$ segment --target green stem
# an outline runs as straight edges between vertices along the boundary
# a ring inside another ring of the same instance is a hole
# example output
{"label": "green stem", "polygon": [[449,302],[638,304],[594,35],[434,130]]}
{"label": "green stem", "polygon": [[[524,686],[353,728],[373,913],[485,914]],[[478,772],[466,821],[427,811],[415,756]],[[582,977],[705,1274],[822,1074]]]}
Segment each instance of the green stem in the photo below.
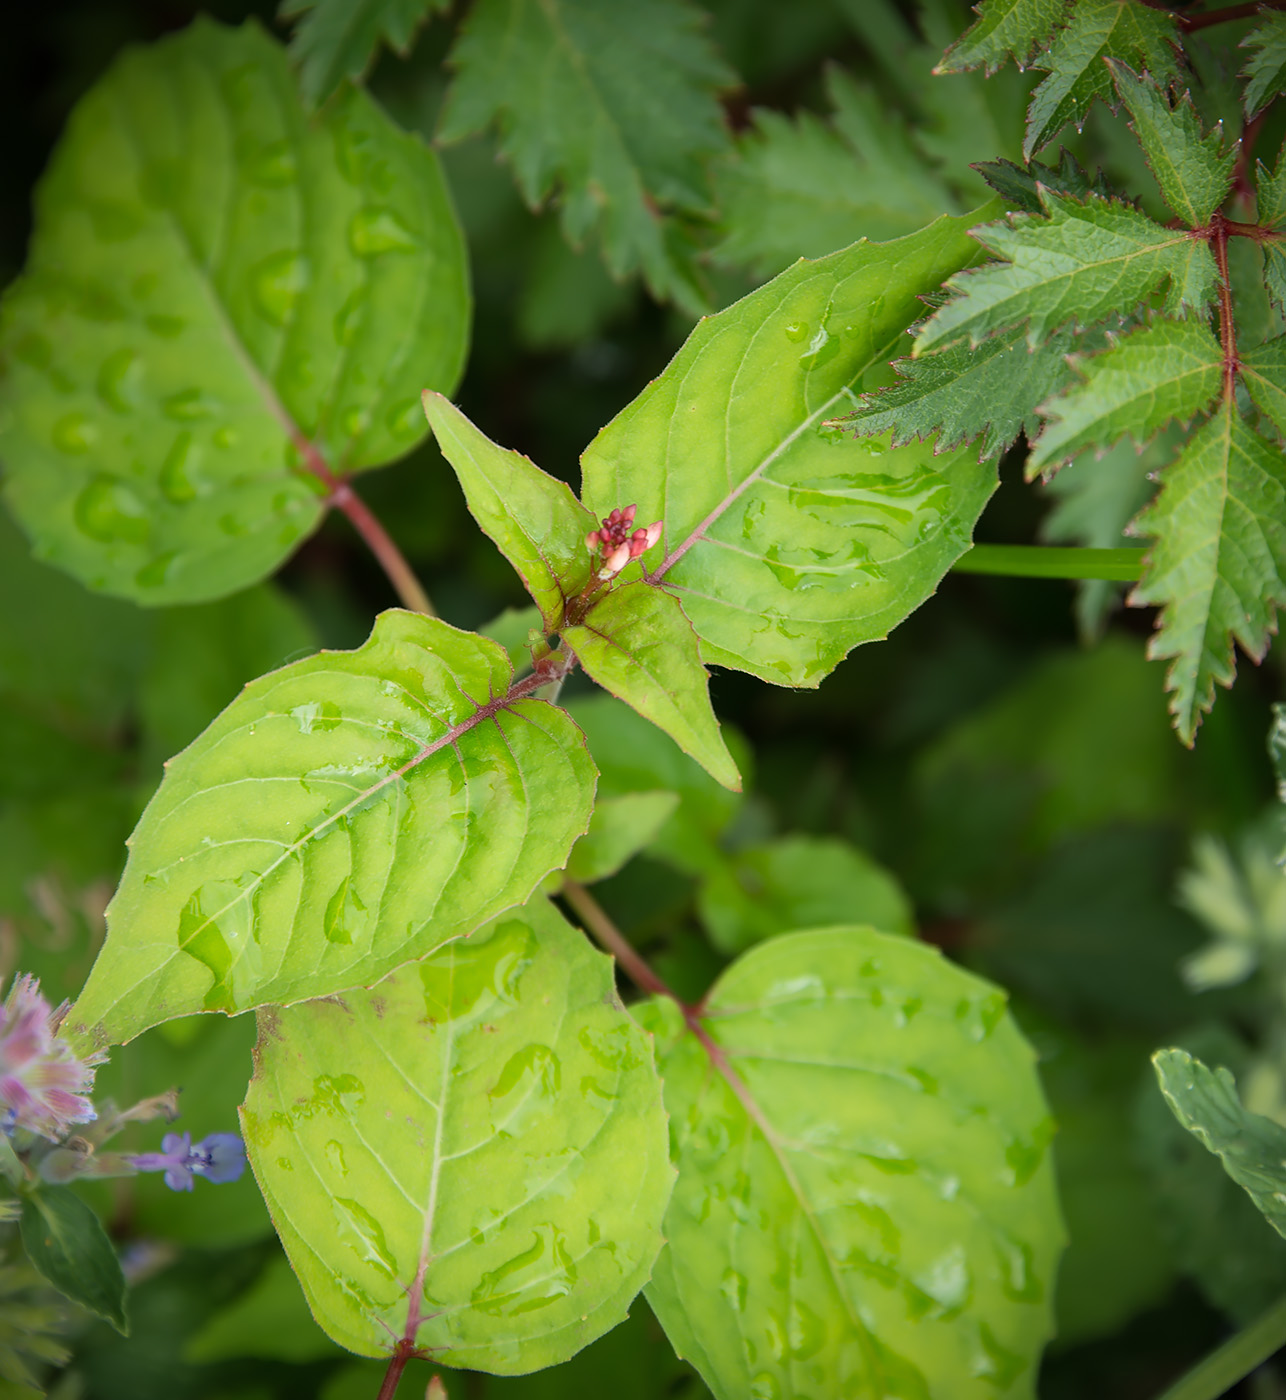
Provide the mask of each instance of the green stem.
{"label": "green stem", "polygon": [[1217,1400],[1286,1344],[1286,1297],[1273,1305],[1258,1318],[1202,1360],[1166,1391],[1158,1400]]}
{"label": "green stem", "polygon": [[1035,578],[1082,580],[1135,581],[1143,574],[1144,550],[1136,548],[1101,549],[1052,546],[1002,545],[976,545],[952,566],[955,572]]}

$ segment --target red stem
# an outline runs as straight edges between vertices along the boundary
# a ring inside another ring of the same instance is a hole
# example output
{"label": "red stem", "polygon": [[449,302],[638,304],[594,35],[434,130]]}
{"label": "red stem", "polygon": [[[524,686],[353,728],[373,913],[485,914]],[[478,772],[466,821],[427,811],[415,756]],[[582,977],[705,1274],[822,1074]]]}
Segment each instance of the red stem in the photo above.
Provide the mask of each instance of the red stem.
{"label": "red stem", "polygon": [[616,961],[640,990],[650,995],[664,995],[684,1006],[677,995],[653,970],[616,927],[596,899],[577,881],[565,879],[561,892],[594,938]]}
{"label": "red stem", "polygon": [[1232,295],[1228,262],[1228,222],[1221,213],[1212,216],[1207,235],[1208,241],[1215,259],[1219,275],[1219,313],[1225,399],[1231,401],[1234,395],[1236,375],[1240,367],[1237,348]]}
{"label": "red stem", "polygon": [[[1253,2],[1233,5],[1201,14],[1193,15],[1170,11],[1179,29],[1185,33],[1192,33],[1222,23],[1256,16],[1261,10],[1277,10],[1286,9],[1286,0],[1253,0]],[[1169,10],[1169,6],[1157,5],[1153,8],[1163,8]]]}
{"label": "red stem", "polygon": [[394,1400],[401,1377],[408,1361],[413,1358],[423,1356],[422,1350],[416,1347],[413,1342],[403,1338],[397,1343],[379,1391],[376,1400]]}

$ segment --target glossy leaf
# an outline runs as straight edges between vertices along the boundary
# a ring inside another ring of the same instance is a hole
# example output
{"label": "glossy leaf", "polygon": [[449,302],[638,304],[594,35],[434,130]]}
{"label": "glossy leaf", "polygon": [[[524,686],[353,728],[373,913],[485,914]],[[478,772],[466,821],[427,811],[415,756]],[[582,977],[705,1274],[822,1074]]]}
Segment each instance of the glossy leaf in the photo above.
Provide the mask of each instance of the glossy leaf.
{"label": "glossy leaf", "polygon": [[982,66],[990,72],[1012,57],[1021,65],[1026,65],[1037,49],[1045,44],[1063,20],[1068,8],[1067,0],[984,0],[974,6],[978,19],[945,53],[938,70],[947,73]]}
{"label": "glossy leaf", "polygon": [[279,18],[297,21],[291,44],[291,56],[300,69],[300,88],[308,99],[315,102],[329,98],[346,78],[357,83],[371,66],[382,42],[404,56],[409,52],[417,30],[429,14],[448,9],[448,0],[284,0],[279,9]]}
{"label": "glossy leaf", "polygon": [[674,1004],[649,1003],[641,1015],[655,1032],[680,1177],[664,1224],[668,1242],[646,1292],[677,1351],[694,1363],[718,1397],[865,1394],[951,1400],[1029,1395],[1041,1347],[1051,1330],[1050,1293],[1063,1235],[1047,1148],[1053,1129],[1036,1076],[1033,1054],[1005,1012],[1004,995],[913,940],[851,928],[789,935],[758,946],[724,974],[703,1006],[710,1053],[686,1029]]}
{"label": "glossy leaf", "polygon": [[921,306],[918,299],[973,256],[963,219],[941,219],[920,232],[887,244],[860,243],[813,263],[801,262],[732,307],[699,323],[665,372],[599,433],[582,458],[585,503],[600,516],[622,500],[638,503],[639,520],[664,519],[666,558],[659,570],[698,634],[703,661],[748,671],[775,684],[816,685],[853,646],[882,637],[925,599],[968,544],[972,526],[995,485],[995,471],[979,467],[970,451],[935,458],[928,447],[888,448],[820,430],[821,423],[847,408]]}
{"label": "glossy leaf", "polygon": [[1263,11],[1260,24],[1241,41],[1241,46],[1251,51],[1243,69],[1246,80],[1244,107],[1246,119],[1251,120],[1279,93],[1286,89],[1286,17]]}
{"label": "glossy leaf", "polygon": [[51,1285],[92,1313],[108,1320],[119,1333],[128,1334],[125,1280],[114,1249],[96,1214],[70,1189],[62,1186],[47,1186],[24,1197],[20,1222],[21,1241],[31,1263]]}
{"label": "glossy leaf", "polygon": [[1217,413],[1193,435],[1179,457],[1166,471],[1160,496],[1136,521],[1137,532],[1155,537],[1147,574],[1132,596],[1134,604],[1162,606],[1159,628],[1148,648],[1151,658],[1174,658],[1167,680],[1176,730],[1191,745],[1202,714],[1213,706],[1215,683],[1230,686],[1235,673],[1233,641],[1257,661],[1267,650],[1277,607],[1286,604],[1286,455],[1257,434],[1226,401]]}
{"label": "glossy leaf", "polygon": [[524,900],[549,871],[562,866],[575,839],[588,825],[595,775],[578,730],[563,712],[530,697],[502,704],[513,671],[500,645],[419,615],[392,610],[381,615],[368,642],[356,652],[323,652],[254,681],[169,768],[131,839],[130,861],[108,912],[108,940],[68,1021],[74,1034],[96,1045],[124,1042],[156,1022],[203,1009],[234,1013],[267,1003],[288,1003],[372,981]]}
{"label": "glossy leaf", "polygon": [[567,877],[583,883],[592,883],[613,874],[652,842],[679,806],[681,796],[673,791],[626,792],[614,797],[602,797],[597,800],[587,833],[574,846],[567,865]]}
{"label": "glossy leaf", "polygon": [[724,786],[739,792],[740,776],[724,742],[708,696],[708,675],[701,663],[696,636],[675,596],[644,581],[610,589],[589,611],[583,623],[563,629],[563,641],[575,653],[588,676],[666,732]]}
{"label": "glossy leaf", "polygon": [[1026,324],[1029,344],[1035,344],[1068,322],[1086,326],[1115,315],[1129,315],[1163,285],[1167,290],[1166,310],[1173,315],[1188,306],[1202,309],[1215,296],[1216,270],[1208,246],[1182,230],[1165,229],[1130,206],[1091,197],[1083,203],[1045,191],[1046,219],[1020,214],[975,230],[982,245],[1006,260],[952,277],[947,286],[959,293],[929,320],[915,342],[916,355],[967,336],[971,345],[1006,327]]}
{"label": "glossy leaf", "polygon": [[496,446],[443,396],[426,391],[423,398],[425,413],[444,456],[454,467],[474,518],[518,572],[540,610],[548,631],[560,627],[567,598],[577,595],[589,580],[592,559],[585,537],[599,525],[564,482],[548,475],[522,454]]}
{"label": "glossy leaf", "polygon": [[1048,420],[1028,459],[1028,475],[1057,468],[1087,448],[1107,449],[1128,433],[1141,447],[1175,419],[1185,423],[1209,407],[1223,384],[1222,351],[1213,333],[1200,320],[1163,320],[1132,330],[1109,349],[1074,364],[1083,380],[1042,406],[1042,415]]}
{"label": "glossy leaf", "polygon": [[387,1356],[402,1336],[428,1348],[439,1363],[509,1375],[559,1363],[623,1319],[662,1245],[660,1225],[673,1182],[659,1082],[649,1042],[614,997],[611,965],[542,900],[371,988],[262,1015],[258,1065],[242,1117],[251,1162],[315,1317],[332,1338],[359,1355]]}
{"label": "glossy leaf", "polygon": [[324,486],[307,468],[300,449],[312,443],[329,471],[339,475],[390,461],[411,449],[426,431],[417,399],[426,382],[449,391],[460,374],[470,308],[463,245],[435,157],[421,141],[400,131],[363,93],[349,89],[315,122],[308,121],[283,52],[254,22],[234,31],[204,19],[147,49],[129,49],[77,106],[38,194],[35,232],[26,271],[5,296],[0,334],[7,370],[1,398],[8,501],[42,556],[94,588],[157,605],[201,601],[240,589],[273,571],[322,517]]}

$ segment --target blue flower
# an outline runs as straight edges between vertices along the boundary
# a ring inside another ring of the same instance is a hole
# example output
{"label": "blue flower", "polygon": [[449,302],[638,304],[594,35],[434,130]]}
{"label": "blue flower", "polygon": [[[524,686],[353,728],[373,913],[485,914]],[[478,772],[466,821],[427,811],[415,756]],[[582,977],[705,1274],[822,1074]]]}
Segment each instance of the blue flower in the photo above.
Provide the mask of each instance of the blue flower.
{"label": "blue flower", "polygon": [[238,1180],[245,1169],[245,1148],[241,1137],[231,1133],[214,1133],[193,1146],[190,1133],[177,1134],[171,1133],[162,1138],[162,1152],[137,1154],[127,1159],[138,1171],[164,1171],[166,1185],[174,1191],[193,1190],[195,1176],[199,1175],[217,1184]]}

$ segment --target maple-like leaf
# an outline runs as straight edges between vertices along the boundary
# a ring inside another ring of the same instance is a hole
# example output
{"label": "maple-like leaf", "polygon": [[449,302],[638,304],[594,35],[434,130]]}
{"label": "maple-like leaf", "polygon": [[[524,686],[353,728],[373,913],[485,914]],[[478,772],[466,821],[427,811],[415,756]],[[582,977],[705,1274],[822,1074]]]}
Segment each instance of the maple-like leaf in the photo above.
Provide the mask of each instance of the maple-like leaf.
{"label": "maple-like leaf", "polygon": [[301,91],[312,103],[326,100],[345,79],[359,81],[371,65],[382,42],[401,54],[408,52],[418,28],[430,14],[447,10],[450,0],[283,0],[278,12],[281,19],[298,21],[289,50],[298,68]]}
{"label": "maple-like leaf", "polygon": [[1265,14],[1262,24],[1242,39],[1241,46],[1252,52],[1242,71],[1246,81],[1244,108],[1247,120],[1254,117],[1280,92],[1286,90],[1286,14]]}
{"label": "maple-like leaf", "polygon": [[1021,67],[1025,65],[1037,49],[1046,43],[1067,12],[1069,0],[986,0],[974,7],[979,18],[945,53],[936,71],[950,73],[981,66],[989,72],[1001,66],[1012,56]]}
{"label": "maple-like leaf", "polygon": [[597,231],[608,268],[619,278],[639,268],[654,294],[700,310],[704,299],[671,214],[705,216],[712,206],[706,162],[731,144],[715,94],[738,81],[701,32],[702,14],[685,0],[639,0],[626,6],[611,0],[477,0],[448,60],[456,71],[440,124],[439,139],[449,143],[494,125],[524,199],[535,209],[556,193],[564,232],[574,246]]}
{"label": "maple-like leaf", "polygon": [[1148,649],[1152,658],[1173,658],[1167,680],[1175,726],[1183,742],[1191,744],[1202,715],[1213,705],[1215,683],[1230,687],[1235,675],[1233,640],[1257,662],[1266,652],[1278,607],[1286,603],[1286,454],[1253,430],[1228,399],[1192,437],[1166,473],[1159,497],[1135,522],[1135,532],[1154,537],[1147,573],[1130,598],[1133,604],[1161,606],[1160,626]]}
{"label": "maple-like leaf", "polygon": [[1264,282],[1271,300],[1280,306],[1286,307],[1286,144],[1284,144],[1275,167],[1271,172],[1262,161],[1257,162],[1257,216],[1259,223],[1269,231],[1269,237],[1262,242]]}
{"label": "maple-like leaf", "polygon": [[1053,193],[1082,200],[1091,194],[1103,198],[1117,198],[1127,202],[1119,192],[1110,187],[1102,171],[1088,172],[1066,148],[1061,148],[1057,167],[1031,159],[1025,166],[1005,159],[991,162],[979,162],[973,167],[992,188],[1021,212],[1039,215],[1045,213],[1040,194],[1040,186]]}

